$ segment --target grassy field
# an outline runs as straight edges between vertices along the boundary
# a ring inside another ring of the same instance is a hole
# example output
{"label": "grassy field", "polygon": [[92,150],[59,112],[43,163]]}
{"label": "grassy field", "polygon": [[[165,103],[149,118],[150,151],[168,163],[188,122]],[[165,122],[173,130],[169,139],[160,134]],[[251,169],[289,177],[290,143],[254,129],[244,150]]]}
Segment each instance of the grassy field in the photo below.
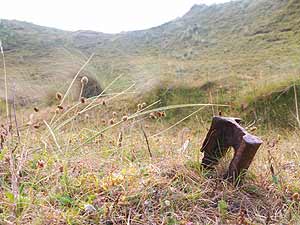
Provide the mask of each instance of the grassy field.
{"label": "grassy field", "polygon": [[[281,130],[269,129],[275,125],[271,120],[260,123],[271,126],[249,125],[253,121],[247,118],[243,123],[248,130],[262,138],[265,142],[259,150],[243,184],[237,187],[221,179],[230,159],[231,152],[212,173],[204,170],[200,166],[202,155],[199,150],[208,128],[211,116],[221,111],[226,116],[238,115],[241,111],[234,107],[215,105],[186,105],[194,103],[227,103],[221,99],[202,94],[213,92],[214,82],[201,86],[200,90],[173,85],[173,91],[166,95],[166,90],[159,88],[157,92],[146,94],[142,97],[131,92],[130,85],[121,92],[106,97],[85,99],[80,103],[62,100],[59,95],[53,100],[54,106],[17,109],[16,118],[12,112],[10,132],[6,132],[6,117],[2,117],[3,148],[0,154],[0,218],[1,224],[182,224],[186,225],[199,224],[297,224],[300,219],[299,175],[300,171],[299,158],[299,130],[295,128],[276,127]],[[295,95],[291,95],[287,89],[287,96],[295,100]],[[254,95],[249,97],[245,96],[253,101],[258,97]],[[272,90],[282,90],[280,85]],[[157,111],[165,113],[154,114],[150,114]],[[295,106],[294,101],[288,107]],[[180,103],[185,105],[173,105]]]}

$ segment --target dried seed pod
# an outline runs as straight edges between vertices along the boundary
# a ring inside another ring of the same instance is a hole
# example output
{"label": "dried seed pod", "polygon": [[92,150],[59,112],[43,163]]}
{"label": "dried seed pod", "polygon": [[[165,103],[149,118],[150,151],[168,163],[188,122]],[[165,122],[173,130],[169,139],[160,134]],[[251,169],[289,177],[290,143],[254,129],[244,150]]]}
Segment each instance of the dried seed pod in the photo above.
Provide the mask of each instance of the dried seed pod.
{"label": "dried seed pod", "polygon": [[81,96],[80,101],[83,105],[84,104],[86,100],[84,99],[86,98],[82,97]]}
{"label": "dried seed pod", "polygon": [[293,201],[300,201],[300,197],[299,192],[298,194],[297,192],[293,194],[292,197]]}
{"label": "dried seed pod", "polygon": [[84,76],[81,78],[81,83],[84,85],[88,83],[88,77]]}
{"label": "dried seed pod", "polygon": [[34,111],[37,112],[39,112],[39,108],[38,107],[34,107]]}
{"label": "dried seed pod", "polygon": [[123,116],[122,119],[124,122],[128,120],[128,116]]}
{"label": "dried seed pod", "polygon": [[64,96],[59,92],[57,92],[56,94],[56,98],[59,102],[62,98]]}
{"label": "dried seed pod", "polygon": [[156,116],[159,118],[162,117],[162,112],[156,112]]}
{"label": "dried seed pod", "polygon": [[104,119],[101,120],[101,121],[104,126],[106,124],[106,120]]}
{"label": "dried seed pod", "polygon": [[141,106],[143,108],[145,108],[147,105],[144,101]]}
{"label": "dried seed pod", "polygon": [[44,168],[45,164],[46,163],[42,160],[38,160],[37,164],[37,168],[41,168],[40,169]]}
{"label": "dried seed pod", "polygon": [[40,128],[40,124],[38,123],[36,123],[36,124],[32,126],[36,129]]}
{"label": "dried seed pod", "polygon": [[113,113],[113,117],[117,117],[117,112],[113,112],[112,115]]}
{"label": "dried seed pod", "polygon": [[56,107],[61,110],[65,109],[62,107],[64,106],[59,105]]}
{"label": "dried seed pod", "polygon": [[157,119],[156,115],[154,114],[156,113],[151,112],[153,113],[150,113],[149,117],[152,119]]}
{"label": "dried seed pod", "polygon": [[112,119],[110,119],[109,122],[110,125],[113,125],[114,124],[114,120]]}
{"label": "dried seed pod", "polygon": [[142,108],[142,104],[138,104],[137,106],[138,110],[141,110]]}

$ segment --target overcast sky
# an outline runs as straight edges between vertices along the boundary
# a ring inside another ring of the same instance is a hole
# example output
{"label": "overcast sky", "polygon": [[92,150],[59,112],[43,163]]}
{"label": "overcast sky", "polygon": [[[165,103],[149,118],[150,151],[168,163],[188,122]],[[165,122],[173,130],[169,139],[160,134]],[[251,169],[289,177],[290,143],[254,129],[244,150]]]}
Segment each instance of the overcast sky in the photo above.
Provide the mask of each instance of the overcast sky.
{"label": "overcast sky", "polygon": [[210,4],[227,2],[231,0],[0,0],[0,5],[1,9],[0,18],[5,19],[14,19],[32,22],[36,24],[74,31],[82,29],[99,31],[109,33],[113,33],[125,31],[144,29],[162,24],[184,14],[195,4]]}

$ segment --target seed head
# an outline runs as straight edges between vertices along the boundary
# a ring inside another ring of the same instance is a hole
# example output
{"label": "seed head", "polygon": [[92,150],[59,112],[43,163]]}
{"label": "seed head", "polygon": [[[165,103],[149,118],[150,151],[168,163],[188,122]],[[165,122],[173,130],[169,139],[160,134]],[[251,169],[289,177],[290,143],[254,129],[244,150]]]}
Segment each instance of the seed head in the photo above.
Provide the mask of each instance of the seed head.
{"label": "seed head", "polygon": [[112,119],[110,119],[109,122],[110,125],[113,125],[114,124],[114,120]]}
{"label": "seed head", "polygon": [[293,201],[300,201],[300,197],[299,192],[298,194],[297,192],[293,194],[292,197]]}
{"label": "seed head", "polygon": [[41,169],[44,168],[45,164],[46,163],[42,160],[38,160],[37,165],[37,167]]}
{"label": "seed head", "polygon": [[142,104],[138,104],[137,106],[139,111],[140,110],[142,109]]}
{"label": "seed head", "polygon": [[36,130],[37,129],[40,128],[40,124],[38,123],[33,126]]}
{"label": "seed head", "polygon": [[59,105],[56,107],[60,110],[63,110],[64,109],[63,106]]}
{"label": "seed head", "polygon": [[156,116],[159,118],[162,117],[162,112],[156,112]]}
{"label": "seed head", "polygon": [[156,115],[154,114],[156,113],[151,112],[153,113],[150,113],[149,117],[152,119],[157,119]]}
{"label": "seed head", "polygon": [[80,101],[83,105],[84,104],[86,100],[84,99],[86,98],[82,97],[81,96]]}
{"label": "seed head", "polygon": [[56,94],[56,98],[59,102],[62,98],[64,96],[59,92],[57,92]]}
{"label": "seed head", "polygon": [[84,76],[81,78],[81,83],[84,85],[88,83],[88,77]]}

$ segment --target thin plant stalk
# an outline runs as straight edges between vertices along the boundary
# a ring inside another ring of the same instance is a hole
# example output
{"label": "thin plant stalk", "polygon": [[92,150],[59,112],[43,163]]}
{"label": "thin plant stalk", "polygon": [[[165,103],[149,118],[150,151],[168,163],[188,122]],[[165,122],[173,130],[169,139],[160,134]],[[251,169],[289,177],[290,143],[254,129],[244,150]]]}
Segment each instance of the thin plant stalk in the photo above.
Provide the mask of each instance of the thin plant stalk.
{"label": "thin plant stalk", "polygon": [[6,66],[5,57],[2,44],[2,42],[0,39],[0,49],[2,57],[3,64],[4,76],[5,92],[6,109],[7,122],[8,122],[9,114],[8,97],[8,90],[7,77],[7,73]]}
{"label": "thin plant stalk", "polygon": [[42,122],[44,122],[48,129],[53,138],[54,141],[59,151],[60,150],[61,151],[60,145],[59,145],[55,135],[53,131],[47,122],[45,120]]}
{"label": "thin plant stalk", "polygon": [[298,105],[297,92],[296,84],[294,84],[294,92],[295,106],[296,114],[296,118],[298,125],[299,129],[300,128],[300,124],[299,111]]}

